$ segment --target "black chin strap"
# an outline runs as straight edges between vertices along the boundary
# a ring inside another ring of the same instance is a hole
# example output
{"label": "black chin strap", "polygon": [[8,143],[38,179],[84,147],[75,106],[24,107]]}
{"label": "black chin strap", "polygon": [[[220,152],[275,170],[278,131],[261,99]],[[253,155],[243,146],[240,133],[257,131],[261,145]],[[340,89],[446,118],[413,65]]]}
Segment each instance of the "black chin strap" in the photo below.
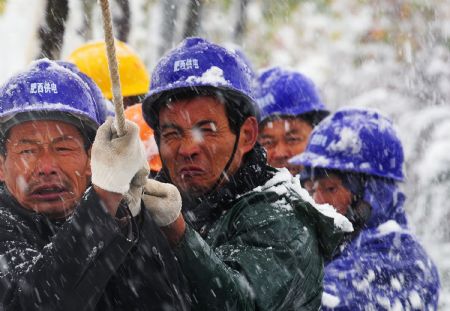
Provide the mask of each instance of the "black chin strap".
{"label": "black chin strap", "polygon": [[[234,159],[237,149],[240,137],[240,131],[237,131],[236,137],[231,155],[220,175],[217,180],[214,184],[210,191],[207,192],[210,193],[214,192],[224,179],[228,178],[227,172],[229,169]],[[163,175],[164,175],[168,182],[173,183],[170,177],[170,175],[165,164],[165,162],[161,157]]]}
{"label": "black chin strap", "polygon": [[226,164],[219,177],[209,192],[210,193],[214,192],[217,188],[223,181],[224,179],[228,179],[228,175],[227,173],[234,159],[237,149],[240,137],[240,132],[238,129],[236,136],[235,142],[233,148],[230,158]]}

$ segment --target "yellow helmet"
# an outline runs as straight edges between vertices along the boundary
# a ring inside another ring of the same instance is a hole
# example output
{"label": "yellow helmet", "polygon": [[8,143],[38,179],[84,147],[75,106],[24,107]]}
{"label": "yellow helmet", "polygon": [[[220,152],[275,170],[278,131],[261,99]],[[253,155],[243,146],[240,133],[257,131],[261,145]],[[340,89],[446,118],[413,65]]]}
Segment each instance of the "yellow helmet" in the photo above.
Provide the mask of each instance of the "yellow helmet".
{"label": "yellow helmet", "polygon": [[[106,46],[104,42],[100,41],[96,41],[85,44],[73,51],[69,57],[69,61],[75,63],[80,70],[94,80],[101,90],[104,96],[109,99],[113,97],[106,52]],[[126,44],[122,41],[116,40],[115,46],[119,69],[119,74],[123,97],[145,94],[149,91],[150,78],[144,64],[137,54]]]}

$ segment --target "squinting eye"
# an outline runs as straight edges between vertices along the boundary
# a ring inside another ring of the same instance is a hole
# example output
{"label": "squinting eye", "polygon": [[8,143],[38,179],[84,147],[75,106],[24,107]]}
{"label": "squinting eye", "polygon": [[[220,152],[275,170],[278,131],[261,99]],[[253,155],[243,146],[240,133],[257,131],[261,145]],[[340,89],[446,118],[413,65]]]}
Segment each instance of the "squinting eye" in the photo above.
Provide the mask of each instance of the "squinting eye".
{"label": "squinting eye", "polygon": [[19,151],[18,153],[21,154],[28,155],[35,154],[37,153],[37,149],[33,148],[34,149],[29,148],[31,149],[24,149]]}
{"label": "squinting eye", "polygon": [[274,142],[270,140],[263,140],[261,141],[260,142],[260,143],[263,147],[268,148],[270,148],[274,146]]}
{"label": "squinting eye", "polygon": [[326,187],[326,191],[332,193],[336,192],[337,191],[337,187],[331,186],[333,187]]}
{"label": "squinting eye", "polygon": [[74,150],[73,148],[65,147],[57,147],[54,149],[58,152],[69,152]]}
{"label": "squinting eye", "polygon": [[202,132],[211,133],[217,132],[213,129],[208,127],[203,127],[201,128],[200,128]]}
{"label": "squinting eye", "polygon": [[285,140],[289,143],[299,143],[303,141],[303,139],[299,137],[290,137]]}
{"label": "squinting eye", "polygon": [[170,131],[172,132],[167,132],[162,134],[162,137],[166,139],[174,138],[179,136],[178,132],[174,131]]}

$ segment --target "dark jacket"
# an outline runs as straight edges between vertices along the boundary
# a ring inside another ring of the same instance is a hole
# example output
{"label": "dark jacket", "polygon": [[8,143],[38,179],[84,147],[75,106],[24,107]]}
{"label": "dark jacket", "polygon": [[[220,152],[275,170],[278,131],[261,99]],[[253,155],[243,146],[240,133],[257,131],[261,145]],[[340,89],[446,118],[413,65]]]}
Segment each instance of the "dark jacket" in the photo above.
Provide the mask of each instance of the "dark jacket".
{"label": "dark jacket", "polygon": [[394,182],[376,178],[370,178],[365,185],[364,199],[372,208],[371,216],[366,225],[354,239],[342,247],[341,253],[325,266],[323,310],[436,310],[438,305],[439,287],[439,277],[435,266],[424,250],[409,230],[403,206],[405,198]]}
{"label": "dark jacket", "polygon": [[323,215],[311,205],[303,200],[300,194],[301,188],[287,170],[278,171],[265,164],[265,156],[261,150],[257,149],[247,155],[246,162],[232,178],[230,182],[219,190],[195,201],[184,201],[183,212],[189,224],[185,235],[175,251],[193,291],[193,309],[198,310],[319,310],[322,294],[323,259],[329,257],[343,235],[334,225],[334,219]]}
{"label": "dark jacket", "polygon": [[[179,267],[167,241],[149,215],[145,210],[124,224],[109,215],[101,206],[95,191],[89,189],[69,219],[59,224],[52,222],[46,217],[23,208],[17,202],[6,190],[2,189],[0,196],[0,310],[183,310],[187,309],[185,282]],[[120,207],[118,214],[125,213],[124,207]]]}

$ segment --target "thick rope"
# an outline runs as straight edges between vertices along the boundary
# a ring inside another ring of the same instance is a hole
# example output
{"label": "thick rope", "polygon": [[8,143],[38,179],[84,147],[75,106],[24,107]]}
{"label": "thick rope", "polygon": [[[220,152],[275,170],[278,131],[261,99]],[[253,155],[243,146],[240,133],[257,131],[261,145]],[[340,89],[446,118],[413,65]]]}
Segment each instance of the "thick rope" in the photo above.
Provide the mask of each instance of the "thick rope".
{"label": "thick rope", "polygon": [[108,64],[112,85],[113,101],[115,109],[116,127],[118,136],[122,136],[126,133],[125,124],[125,120],[122,95],[117,61],[115,48],[113,31],[111,13],[109,5],[109,0],[100,0],[101,7],[102,11],[103,23],[103,28],[105,36],[106,49],[107,53]]}

